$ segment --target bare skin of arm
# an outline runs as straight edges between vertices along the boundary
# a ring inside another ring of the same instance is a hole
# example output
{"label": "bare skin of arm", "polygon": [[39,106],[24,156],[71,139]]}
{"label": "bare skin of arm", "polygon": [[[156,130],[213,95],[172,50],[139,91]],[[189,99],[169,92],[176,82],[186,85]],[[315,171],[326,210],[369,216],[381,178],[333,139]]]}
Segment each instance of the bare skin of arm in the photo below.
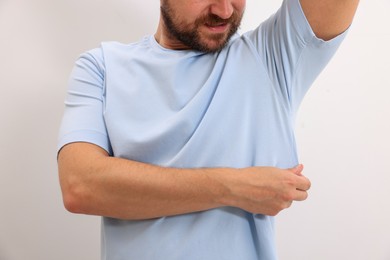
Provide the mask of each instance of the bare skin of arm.
{"label": "bare skin of arm", "polygon": [[329,40],[335,37],[345,31],[349,27],[352,22],[354,16],[360,0],[300,0],[302,8],[304,12],[306,17],[310,24],[316,36],[324,40]]}
{"label": "bare skin of arm", "polygon": [[60,151],[58,161],[60,180],[65,206],[70,212],[111,217],[122,219],[146,219],[195,212],[226,206],[238,207],[253,213],[275,215],[291,205],[292,201],[301,201],[307,199],[307,191],[310,187],[310,181],[301,174],[304,166],[300,165],[292,169],[281,169],[270,167],[253,167],[240,169],[224,168],[184,169],[166,168],[108,156],[105,150],[92,144],[84,143],[73,143],[66,146]]}

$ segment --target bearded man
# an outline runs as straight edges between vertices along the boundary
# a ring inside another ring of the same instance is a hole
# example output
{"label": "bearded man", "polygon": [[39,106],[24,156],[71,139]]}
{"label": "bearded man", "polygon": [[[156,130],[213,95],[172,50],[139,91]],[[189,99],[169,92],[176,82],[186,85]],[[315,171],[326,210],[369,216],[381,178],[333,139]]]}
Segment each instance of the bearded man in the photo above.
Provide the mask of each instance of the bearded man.
{"label": "bearded man", "polygon": [[351,23],[359,0],[285,0],[278,11],[252,31],[237,35],[245,7],[246,0],[161,0],[161,16],[156,33],[132,44],[104,43],[98,48],[84,53],[78,60],[71,76],[58,147],[59,174],[65,207],[71,212],[102,216],[102,259],[109,260],[129,259],[140,260],[272,260],[277,259],[274,236],[274,216],[294,202],[307,199],[310,182],[303,174],[303,166],[299,164],[294,137],[294,120],[303,97],[315,79],[336,51]]}

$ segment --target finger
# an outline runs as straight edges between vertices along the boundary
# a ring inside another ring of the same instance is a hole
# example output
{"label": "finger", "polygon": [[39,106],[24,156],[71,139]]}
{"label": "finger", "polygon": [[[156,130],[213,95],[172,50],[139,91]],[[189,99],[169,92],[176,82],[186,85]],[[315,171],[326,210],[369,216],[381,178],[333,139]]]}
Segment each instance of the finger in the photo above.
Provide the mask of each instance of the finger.
{"label": "finger", "polygon": [[290,171],[297,175],[300,175],[298,176],[302,175],[302,172],[304,168],[303,164],[298,164],[298,165],[292,168],[288,169]]}
{"label": "finger", "polygon": [[293,202],[294,201],[288,201],[287,203],[286,201],[284,208],[290,208],[292,206]]}
{"label": "finger", "polygon": [[311,185],[311,183],[309,179],[302,175],[301,177],[300,175],[298,181],[296,185],[296,189],[302,191],[306,191],[310,189]]}
{"label": "finger", "polygon": [[297,201],[303,201],[307,199],[308,197],[308,193],[305,191],[297,190],[295,194],[294,200]]}

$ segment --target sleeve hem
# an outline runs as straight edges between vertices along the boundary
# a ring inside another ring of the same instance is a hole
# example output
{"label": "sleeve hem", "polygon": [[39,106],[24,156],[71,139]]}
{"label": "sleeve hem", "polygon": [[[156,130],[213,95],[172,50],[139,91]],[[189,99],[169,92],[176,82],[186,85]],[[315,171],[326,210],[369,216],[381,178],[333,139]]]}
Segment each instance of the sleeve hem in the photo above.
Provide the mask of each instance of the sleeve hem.
{"label": "sleeve hem", "polygon": [[339,45],[345,37],[348,31],[348,29],[342,33],[335,37],[327,41],[317,37],[311,27],[305,15],[299,0],[289,0],[288,3],[288,8],[292,14],[300,14],[293,17],[292,22],[293,20],[294,27],[297,32],[299,31],[303,32],[302,40],[306,44],[311,45],[315,45],[319,47],[331,47],[335,45]]}
{"label": "sleeve hem", "polygon": [[90,130],[79,130],[81,131],[77,131],[71,132],[62,136],[59,140],[57,147],[57,153],[66,145],[71,143],[80,142],[84,142],[93,144],[98,146],[105,150],[108,154],[112,155],[112,151],[110,143],[107,135],[104,134],[96,131]]}

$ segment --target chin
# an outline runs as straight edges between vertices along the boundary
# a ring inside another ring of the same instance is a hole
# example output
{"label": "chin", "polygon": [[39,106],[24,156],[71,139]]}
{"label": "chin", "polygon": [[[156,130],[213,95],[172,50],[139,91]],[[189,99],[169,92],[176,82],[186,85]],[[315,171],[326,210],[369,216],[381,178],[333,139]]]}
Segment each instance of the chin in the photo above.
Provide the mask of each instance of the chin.
{"label": "chin", "polygon": [[204,51],[208,53],[214,53],[218,52],[222,50],[226,47],[227,43],[227,41],[221,41],[223,42],[219,42],[211,44],[206,44],[204,47]]}

